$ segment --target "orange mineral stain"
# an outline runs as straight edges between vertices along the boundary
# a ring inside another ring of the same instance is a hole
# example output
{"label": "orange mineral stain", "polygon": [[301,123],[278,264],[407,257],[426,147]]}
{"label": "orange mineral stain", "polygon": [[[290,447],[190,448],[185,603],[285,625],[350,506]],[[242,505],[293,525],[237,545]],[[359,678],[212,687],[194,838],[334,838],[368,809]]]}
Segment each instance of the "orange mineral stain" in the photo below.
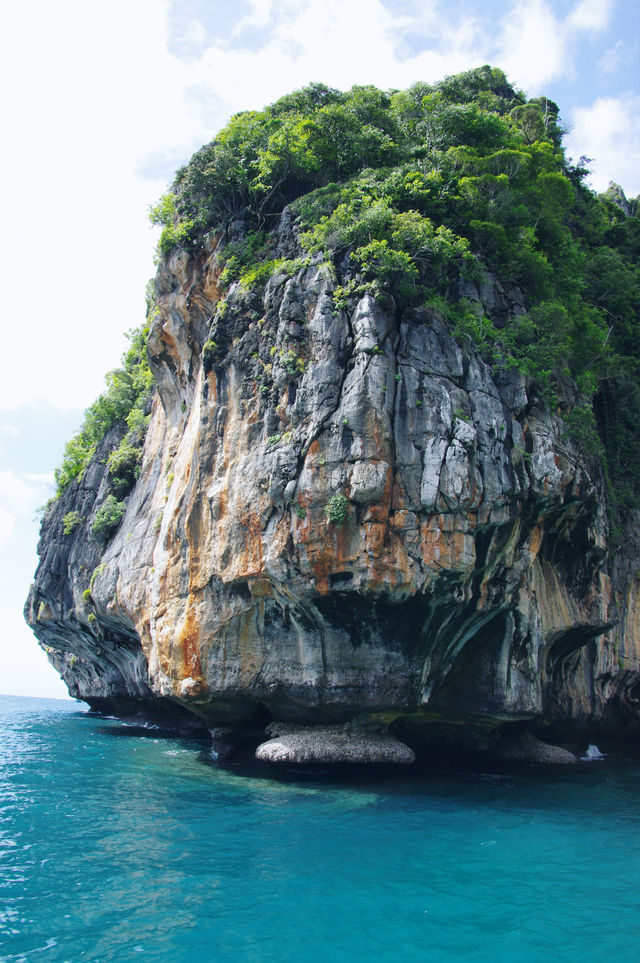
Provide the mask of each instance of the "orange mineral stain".
{"label": "orange mineral stain", "polygon": [[202,676],[202,668],[200,658],[200,627],[195,612],[195,598],[190,594],[184,622],[178,637],[178,642],[182,652],[184,671],[184,676],[199,680]]}

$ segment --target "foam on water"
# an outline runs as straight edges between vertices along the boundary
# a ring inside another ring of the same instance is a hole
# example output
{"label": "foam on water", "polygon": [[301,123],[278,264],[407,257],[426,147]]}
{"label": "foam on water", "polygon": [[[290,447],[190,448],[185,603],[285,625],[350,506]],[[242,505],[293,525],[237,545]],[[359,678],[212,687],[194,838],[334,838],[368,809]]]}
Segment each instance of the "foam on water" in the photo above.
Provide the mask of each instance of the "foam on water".
{"label": "foam on water", "polygon": [[597,745],[593,744],[589,744],[585,755],[581,757],[581,761],[599,761],[604,759],[605,755],[601,753]]}
{"label": "foam on water", "polygon": [[638,813],[640,766],[606,758],[600,765],[504,774],[419,775],[406,771],[371,775],[308,771],[299,773],[214,767],[201,744],[127,734],[124,726],[85,714],[72,703],[1,698],[0,703],[0,960],[9,961],[223,961],[238,963],[377,961],[502,963],[506,961],[636,961],[640,935],[640,820]]}

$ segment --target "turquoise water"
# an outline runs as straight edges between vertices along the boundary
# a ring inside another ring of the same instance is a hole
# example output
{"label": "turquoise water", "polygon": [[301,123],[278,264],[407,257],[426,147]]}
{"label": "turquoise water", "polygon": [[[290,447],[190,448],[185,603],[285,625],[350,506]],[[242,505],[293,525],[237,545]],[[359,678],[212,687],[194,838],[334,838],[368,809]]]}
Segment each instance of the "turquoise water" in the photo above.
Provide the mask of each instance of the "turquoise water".
{"label": "turquoise water", "polygon": [[390,775],[272,772],[255,768],[215,768],[200,744],[133,734],[123,723],[89,716],[75,703],[0,697],[0,960],[19,961],[269,961],[434,961],[637,961],[640,957],[640,765],[608,760],[559,771],[525,771],[515,774]]}

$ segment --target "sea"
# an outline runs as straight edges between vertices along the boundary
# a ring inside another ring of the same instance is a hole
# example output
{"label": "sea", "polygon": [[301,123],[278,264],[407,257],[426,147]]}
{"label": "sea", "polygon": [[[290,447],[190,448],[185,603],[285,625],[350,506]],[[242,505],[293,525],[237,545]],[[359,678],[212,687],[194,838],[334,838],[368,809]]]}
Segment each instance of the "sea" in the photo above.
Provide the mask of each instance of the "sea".
{"label": "sea", "polygon": [[5,961],[125,961],[294,963],[396,963],[572,961],[640,961],[640,762],[596,755],[573,767],[477,772],[462,771],[289,769],[215,763],[205,743],[189,741],[89,713],[83,703],[0,696],[0,960]]}

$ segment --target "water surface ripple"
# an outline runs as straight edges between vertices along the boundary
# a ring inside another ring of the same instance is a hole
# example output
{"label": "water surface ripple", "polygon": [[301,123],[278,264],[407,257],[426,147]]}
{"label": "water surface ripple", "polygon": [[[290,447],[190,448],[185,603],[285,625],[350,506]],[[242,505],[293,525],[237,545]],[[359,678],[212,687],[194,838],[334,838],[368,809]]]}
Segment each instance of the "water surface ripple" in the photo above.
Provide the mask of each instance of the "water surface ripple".
{"label": "water surface ripple", "polygon": [[637,961],[640,957],[640,765],[618,761],[585,763],[567,770],[529,770],[508,774],[333,774],[329,771],[273,774],[265,769],[218,768],[208,763],[201,746],[150,734],[144,739],[120,723],[90,716],[74,703],[0,697],[0,960],[5,961],[233,961],[237,963],[376,961],[501,963],[505,961]]}

